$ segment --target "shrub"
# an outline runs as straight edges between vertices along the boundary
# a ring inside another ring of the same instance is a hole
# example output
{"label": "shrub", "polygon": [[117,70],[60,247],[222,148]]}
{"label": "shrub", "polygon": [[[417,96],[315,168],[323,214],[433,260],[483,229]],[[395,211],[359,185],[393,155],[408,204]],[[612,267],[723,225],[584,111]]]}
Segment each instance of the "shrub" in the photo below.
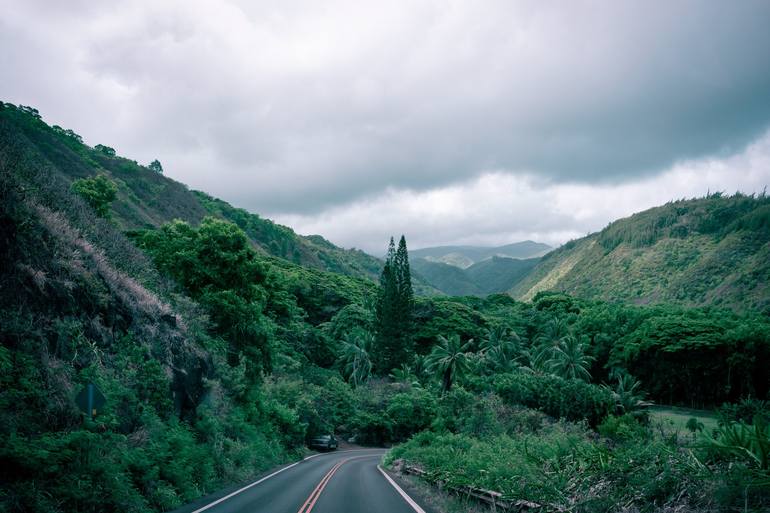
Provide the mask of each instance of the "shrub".
{"label": "shrub", "polygon": [[603,436],[618,441],[622,441],[636,439],[643,439],[648,437],[649,433],[647,429],[639,423],[635,417],[630,414],[625,414],[621,416],[611,415],[605,418],[597,428],[597,431]]}
{"label": "shrub", "polygon": [[110,218],[110,209],[111,203],[115,200],[117,193],[117,188],[115,184],[104,175],[99,175],[93,178],[87,178],[76,180],[72,185],[72,190],[82,197],[95,211],[100,216],[106,218]]}
{"label": "shrub", "polygon": [[457,432],[461,431],[461,421],[468,416],[473,404],[477,400],[475,396],[463,388],[458,386],[441,396],[438,402],[438,414],[433,427],[439,431],[447,430],[453,432]]}
{"label": "shrub", "polygon": [[356,437],[356,442],[363,445],[375,445],[379,446],[383,445],[391,440],[393,427],[389,416],[363,411],[359,411],[355,416],[352,423],[352,427]]}
{"label": "shrub", "polygon": [[746,398],[738,403],[724,403],[717,411],[720,424],[727,425],[732,422],[740,422],[751,423],[755,417],[759,417],[766,423],[770,424],[770,404],[766,401],[753,398]]}
{"label": "shrub", "polygon": [[506,432],[510,435],[525,433],[536,433],[553,423],[551,418],[540,411],[522,407],[516,406],[510,408],[501,419]]}
{"label": "shrub", "polygon": [[308,424],[300,421],[299,416],[296,411],[276,401],[270,401],[265,404],[266,413],[270,422],[275,428],[277,437],[279,437],[286,448],[294,448],[301,447],[305,441]]}
{"label": "shrub", "polygon": [[704,428],[704,424],[695,417],[690,417],[688,420],[685,427],[692,433],[694,434],[697,432],[702,432]]}
{"label": "shrub", "polygon": [[[444,487],[458,490],[468,486],[501,492],[504,500],[529,502],[534,511],[610,512],[615,511],[708,511],[741,509],[746,505],[757,508],[751,511],[766,511],[762,507],[767,505],[767,493],[755,488],[749,496],[736,494],[738,479],[744,479],[743,484],[758,485],[757,479],[741,471],[729,476],[722,475],[708,471],[694,459],[690,451],[650,436],[617,439],[610,445],[594,436],[582,426],[560,421],[535,434],[477,438],[462,434],[422,433],[389,451],[385,459],[387,465],[399,459],[422,468],[428,480],[441,482]],[[634,431],[644,429],[632,416],[611,417],[602,424],[606,428],[614,427],[617,434],[627,428]],[[724,488],[718,504],[714,503],[714,488]],[[729,483],[722,483],[723,477],[729,477]]]}
{"label": "shrub", "polygon": [[609,393],[598,386],[589,384],[577,379],[566,379],[551,375],[537,375],[520,373],[498,375],[495,379],[493,384],[497,393],[505,402],[512,405],[517,404],[537,409],[553,417],[576,421],[585,420],[593,427],[597,426],[608,414],[614,406],[614,401]]}
{"label": "shrub", "polygon": [[401,393],[394,395],[390,400],[386,412],[391,421],[392,441],[402,441],[407,439],[412,435],[430,426],[435,417],[437,408],[436,401],[429,392],[419,389],[414,389],[409,393]]}

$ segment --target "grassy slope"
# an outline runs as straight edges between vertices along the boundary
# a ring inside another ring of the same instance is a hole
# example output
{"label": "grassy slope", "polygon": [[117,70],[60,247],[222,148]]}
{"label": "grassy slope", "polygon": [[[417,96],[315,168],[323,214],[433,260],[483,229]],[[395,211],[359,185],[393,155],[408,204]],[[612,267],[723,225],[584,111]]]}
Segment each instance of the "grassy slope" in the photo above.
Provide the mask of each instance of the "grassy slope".
{"label": "grassy slope", "polygon": [[770,307],[770,197],[727,196],[714,195],[706,198],[677,201],[616,221],[600,232],[569,243],[547,255],[533,271],[509,291],[514,297],[529,300],[540,290],[560,290],[584,297],[641,304],[672,302],[690,306],[717,305],[740,310],[747,308],[764,310]]}

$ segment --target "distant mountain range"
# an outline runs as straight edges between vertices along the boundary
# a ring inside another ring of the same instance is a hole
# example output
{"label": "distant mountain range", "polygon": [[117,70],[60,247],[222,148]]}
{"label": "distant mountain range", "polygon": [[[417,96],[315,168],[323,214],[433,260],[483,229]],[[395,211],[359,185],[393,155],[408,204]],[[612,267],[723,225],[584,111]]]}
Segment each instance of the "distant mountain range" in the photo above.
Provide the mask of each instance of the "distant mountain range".
{"label": "distant mountain range", "polygon": [[472,246],[447,246],[423,248],[410,251],[410,261],[416,275],[433,287],[448,295],[476,295],[481,296],[493,293],[505,292],[513,287],[535,267],[540,257],[552,249],[549,245],[529,241],[524,241],[496,247]]}
{"label": "distant mountain range", "polygon": [[549,252],[553,248],[545,244],[529,241],[524,241],[496,247],[472,246],[448,246],[432,247],[410,250],[409,254],[411,259],[421,258],[433,262],[439,262],[465,269],[469,268],[474,264],[491,258],[495,256],[516,259],[527,259],[539,257]]}
{"label": "distant mountain range", "polygon": [[476,263],[465,269],[441,262],[434,262],[421,258],[411,258],[411,266],[417,276],[433,287],[448,295],[470,295],[483,296],[488,294],[505,292],[514,286],[532,270],[538,262],[540,258],[520,259],[494,256]]}

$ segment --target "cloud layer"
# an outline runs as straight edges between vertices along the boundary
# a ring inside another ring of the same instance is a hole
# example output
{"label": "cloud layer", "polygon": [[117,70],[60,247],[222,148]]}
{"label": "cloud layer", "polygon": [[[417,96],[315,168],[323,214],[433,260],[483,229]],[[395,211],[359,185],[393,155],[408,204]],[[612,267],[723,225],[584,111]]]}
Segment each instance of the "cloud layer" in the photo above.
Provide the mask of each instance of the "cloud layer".
{"label": "cloud layer", "polygon": [[389,235],[405,233],[412,248],[441,245],[449,241],[456,244],[501,245],[514,241],[531,240],[557,245],[601,229],[611,221],[672,200],[704,196],[708,191],[761,193],[770,185],[770,131],[744,151],[728,158],[710,158],[681,162],[658,175],[620,184],[600,184],[544,183],[536,177],[513,175],[501,172],[491,172],[467,182],[421,192],[391,189],[385,193],[328,210],[319,215],[282,215],[278,220],[308,234],[319,233],[340,244],[360,247],[376,255],[383,254]]}
{"label": "cloud layer", "polygon": [[[371,2],[349,1],[224,2],[207,0],[88,2],[2,1],[4,15],[0,22],[0,95],[4,100],[38,106],[47,120],[80,132],[90,144],[105,143],[144,163],[159,157],[170,176],[259,213],[299,222],[300,231],[318,224],[334,240],[360,246],[371,244],[332,220],[363,214],[360,207],[397,199],[398,209],[383,207],[368,223],[385,223],[392,232],[408,213],[432,205],[433,210],[421,213],[437,244],[464,239],[499,240],[525,233],[538,234],[553,242],[596,227],[570,208],[545,210],[543,196],[559,190],[628,192],[622,184],[657,183],[666,191],[679,163],[715,159],[725,163],[763,135],[770,125],[770,6],[762,0],[725,3],[688,0],[656,4],[645,2]],[[481,209],[469,233],[454,232],[443,221],[459,200],[451,191],[503,207],[510,201],[527,206],[530,218],[516,218]],[[727,172],[718,188],[733,190],[743,183]]]}

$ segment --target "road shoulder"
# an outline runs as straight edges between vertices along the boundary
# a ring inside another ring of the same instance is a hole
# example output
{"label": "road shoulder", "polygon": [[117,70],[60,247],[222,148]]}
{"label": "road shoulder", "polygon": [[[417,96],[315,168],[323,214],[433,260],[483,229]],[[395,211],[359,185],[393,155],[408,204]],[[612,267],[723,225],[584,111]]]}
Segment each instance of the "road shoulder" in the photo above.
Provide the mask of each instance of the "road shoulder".
{"label": "road shoulder", "polygon": [[434,493],[429,492],[429,485],[426,483],[417,482],[409,477],[392,471],[384,466],[380,466],[381,470],[385,473],[413,500],[427,513],[444,513],[445,511],[440,505],[441,501],[438,500]]}

